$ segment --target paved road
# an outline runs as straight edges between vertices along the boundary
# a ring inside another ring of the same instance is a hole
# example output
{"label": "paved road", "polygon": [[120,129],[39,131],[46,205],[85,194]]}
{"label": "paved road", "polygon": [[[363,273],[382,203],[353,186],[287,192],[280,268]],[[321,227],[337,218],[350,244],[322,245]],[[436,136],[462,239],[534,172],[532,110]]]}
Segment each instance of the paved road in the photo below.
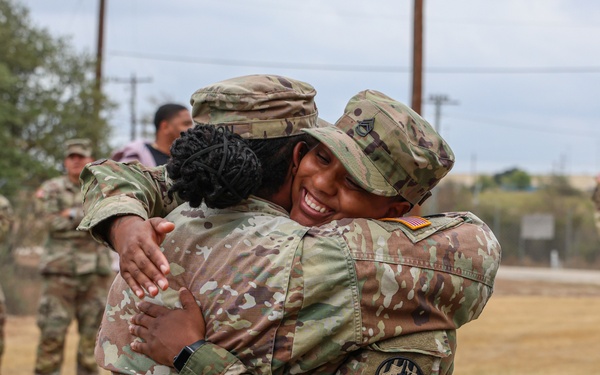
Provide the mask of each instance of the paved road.
{"label": "paved road", "polygon": [[501,265],[497,275],[497,279],[516,280],[530,280],[554,282],[585,284],[600,285],[600,271],[590,270],[566,269],[536,268],[507,266]]}

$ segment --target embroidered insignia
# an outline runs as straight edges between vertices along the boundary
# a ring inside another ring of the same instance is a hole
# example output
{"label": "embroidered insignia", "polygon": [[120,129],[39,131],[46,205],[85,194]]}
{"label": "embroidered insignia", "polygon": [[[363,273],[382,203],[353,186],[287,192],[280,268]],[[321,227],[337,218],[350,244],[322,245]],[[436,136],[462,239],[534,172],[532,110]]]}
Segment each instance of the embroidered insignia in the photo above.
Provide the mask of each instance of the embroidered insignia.
{"label": "embroidered insignia", "polygon": [[380,364],[375,374],[378,375],[423,375],[423,373],[417,364],[408,359],[401,357],[395,357],[386,360]]}
{"label": "embroidered insignia", "polygon": [[370,118],[372,119],[363,120],[359,122],[358,123],[355,127],[355,130],[358,135],[363,136],[363,137],[367,135],[373,130],[374,126],[375,118]]}
{"label": "embroidered insignia", "polygon": [[427,226],[432,225],[430,221],[422,217],[416,216],[407,216],[409,217],[391,218],[384,218],[379,220],[386,221],[391,221],[400,223],[404,225],[413,230],[419,229]]}

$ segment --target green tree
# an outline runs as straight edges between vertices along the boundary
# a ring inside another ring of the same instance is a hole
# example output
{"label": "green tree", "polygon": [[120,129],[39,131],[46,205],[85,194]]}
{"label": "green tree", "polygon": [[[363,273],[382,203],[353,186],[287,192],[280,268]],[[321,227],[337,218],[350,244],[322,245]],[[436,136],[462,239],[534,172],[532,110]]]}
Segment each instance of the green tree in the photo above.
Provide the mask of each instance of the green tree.
{"label": "green tree", "polygon": [[96,90],[94,73],[95,59],[87,54],[74,52],[67,39],[52,37],[46,29],[34,26],[30,18],[28,9],[11,0],[0,0],[0,78],[0,165],[0,193],[13,197],[17,191],[30,190],[36,187],[44,180],[60,173],[63,157],[63,144],[65,140],[78,137],[90,138],[95,145],[95,157],[108,154],[110,129],[106,118],[113,107],[108,100]]}
{"label": "green tree", "polygon": [[494,179],[497,184],[503,188],[511,190],[528,190],[531,186],[531,178],[528,173],[524,171],[517,168],[513,168],[504,172],[494,175]]}
{"label": "green tree", "polygon": [[488,175],[480,175],[477,179],[477,180],[474,187],[474,191],[484,191],[490,189],[496,188],[498,187],[498,183],[494,180],[494,178]]}

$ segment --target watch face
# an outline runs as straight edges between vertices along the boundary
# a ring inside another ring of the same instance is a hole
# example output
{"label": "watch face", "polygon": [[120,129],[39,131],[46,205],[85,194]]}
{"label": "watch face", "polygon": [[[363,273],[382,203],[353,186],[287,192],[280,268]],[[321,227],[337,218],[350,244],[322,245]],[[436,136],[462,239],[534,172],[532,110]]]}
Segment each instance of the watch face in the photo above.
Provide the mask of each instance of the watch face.
{"label": "watch face", "polygon": [[185,346],[178,355],[174,358],[173,363],[175,369],[179,372],[182,370],[190,356],[193,352],[194,350],[188,346]]}
{"label": "watch face", "polygon": [[182,370],[190,356],[200,347],[205,344],[205,340],[199,340],[194,343],[190,345],[184,347],[180,352],[173,360],[173,364],[175,368],[179,372]]}

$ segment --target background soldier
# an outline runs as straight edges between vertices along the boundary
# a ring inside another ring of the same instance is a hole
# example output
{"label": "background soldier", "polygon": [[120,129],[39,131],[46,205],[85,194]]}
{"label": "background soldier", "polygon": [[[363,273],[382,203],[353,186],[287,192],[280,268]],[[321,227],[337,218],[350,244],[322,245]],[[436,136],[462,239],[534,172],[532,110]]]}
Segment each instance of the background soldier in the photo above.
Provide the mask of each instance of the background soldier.
{"label": "background soldier", "polygon": [[596,177],[596,186],[592,196],[592,199],[594,203],[595,209],[594,216],[597,233],[600,235],[600,175],[599,175],[597,176]]}
{"label": "background soldier", "polygon": [[[8,199],[1,195],[0,196],[0,246],[3,246],[8,236],[9,231],[13,216],[12,208]],[[1,358],[4,351],[4,328],[6,313],[4,293],[0,285],[0,365],[1,363]]]}
{"label": "background soldier", "polygon": [[49,237],[40,266],[43,283],[38,315],[38,325],[41,331],[41,336],[37,351],[35,374],[59,374],[62,363],[66,333],[73,318],[77,319],[80,338],[77,356],[77,375],[98,374],[98,369],[94,357],[95,338],[100,323],[109,285],[112,279],[109,249],[102,247],[87,234],[76,230],[83,216],[82,199],[80,188],[79,175],[86,163],[93,162],[90,141],[86,139],[75,139],[66,142],[64,163],[66,174],[45,182],[36,192],[37,202],[48,227]]}

